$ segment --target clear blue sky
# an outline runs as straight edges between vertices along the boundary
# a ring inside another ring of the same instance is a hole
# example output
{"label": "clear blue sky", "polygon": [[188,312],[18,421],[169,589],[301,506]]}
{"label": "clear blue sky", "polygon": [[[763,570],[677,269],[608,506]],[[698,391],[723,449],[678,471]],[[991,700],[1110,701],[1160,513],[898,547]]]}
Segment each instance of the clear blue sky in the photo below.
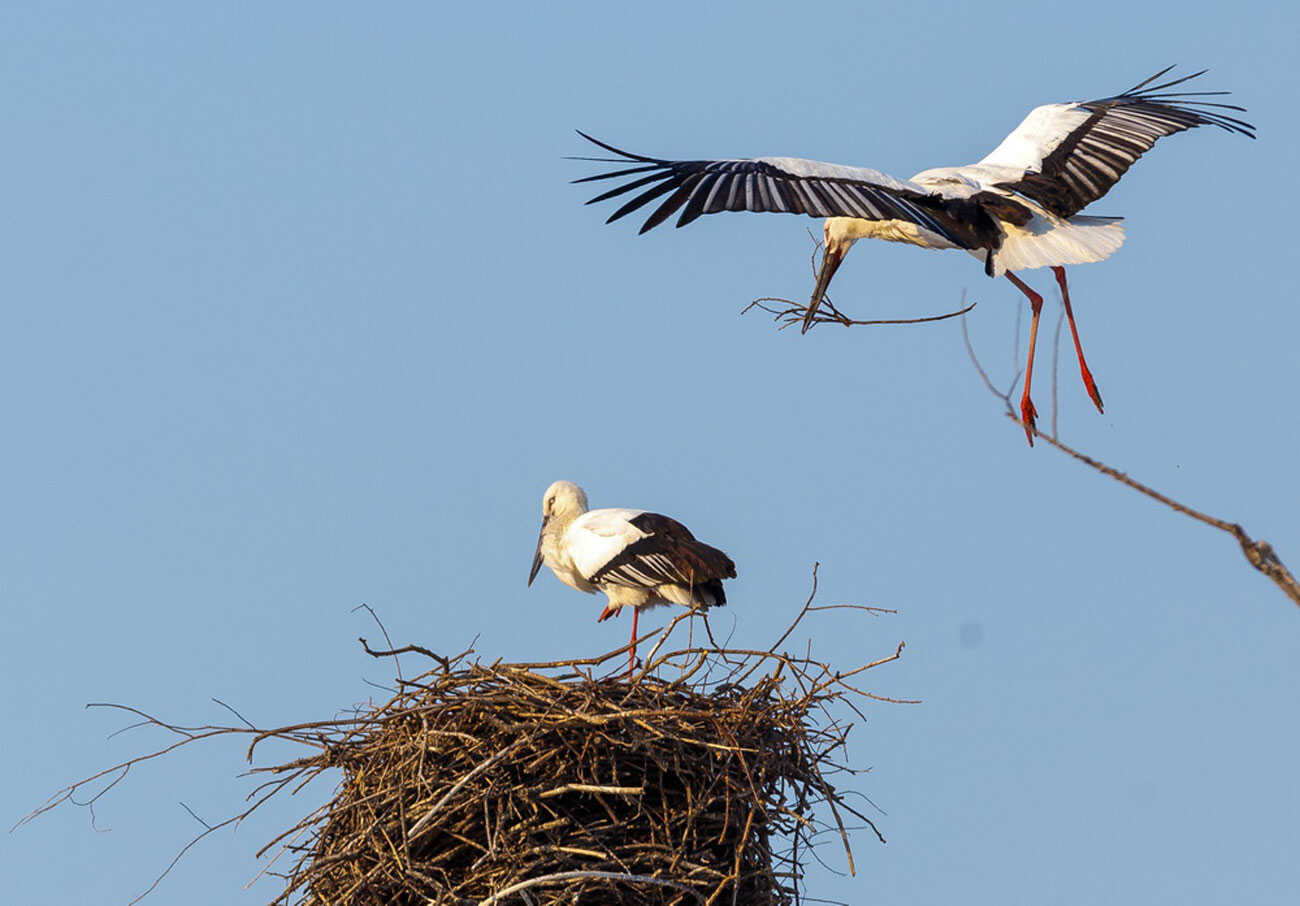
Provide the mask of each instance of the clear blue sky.
{"label": "clear blue sky", "polygon": [[[900,609],[899,617],[824,626],[813,650],[847,665],[908,645],[902,662],[872,673],[873,690],[926,703],[874,707],[854,746],[889,845],[859,840],[857,880],[813,870],[810,893],[856,903],[1292,904],[1298,885],[1300,612],[1243,561],[1230,539],[1162,509],[1042,447],[1031,451],[969,368],[955,321],[926,328],[776,333],[764,318],[737,314],[753,296],[808,296],[808,217],[721,215],[642,236],[582,203],[579,127],[639,152],[676,157],[782,154],[870,166],[898,175],[979,159],[1035,104],[1117,92],[1168,63],[1213,67],[1205,87],[1233,89],[1261,131],[1257,143],[1208,129],[1162,141],[1092,213],[1126,215],[1129,241],[1111,261],[1073,270],[1074,305],[1108,412],[1093,411],[1061,349],[1061,432],[1067,440],[1212,513],[1240,520],[1300,567],[1294,208],[1297,10],[1276,4],[992,3],[657,5],[408,4],[354,5],[33,4],[0,12],[0,84],[4,85],[3,319],[0,323],[0,584],[4,631],[0,812],[11,822],[64,783],[143,749],[154,737],[105,737],[123,721],[81,705],[120,700],[181,721],[222,720],[215,695],[264,725],[325,717],[371,695],[391,671],[361,655],[354,638],[375,633],[355,605],[374,605],[397,640],[523,660],[598,652],[622,642],[627,623],[595,624],[601,604],[546,577],[524,590],[544,487],[558,477],[583,483],[594,505],[642,506],[676,515],[738,562],[727,614],[740,640],[769,641],[805,596],[811,562],[822,560],[825,598]],[[239,746],[217,747],[140,769],[100,804],[98,834],[83,811],[67,808],[0,840],[8,901],[23,904],[118,903],[138,893],[197,827],[177,801],[213,821],[244,794]],[[916,316],[954,309],[963,288],[979,301],[969,327],[990,368],[1007,378],[1019,295],[966,256],[862,242],[836,277],[835,300],[858,316]],[[153,902],[259,903],[274,895],[274,881],[243,891],[260,845],[316,802],[311,793],[187,855]]]}

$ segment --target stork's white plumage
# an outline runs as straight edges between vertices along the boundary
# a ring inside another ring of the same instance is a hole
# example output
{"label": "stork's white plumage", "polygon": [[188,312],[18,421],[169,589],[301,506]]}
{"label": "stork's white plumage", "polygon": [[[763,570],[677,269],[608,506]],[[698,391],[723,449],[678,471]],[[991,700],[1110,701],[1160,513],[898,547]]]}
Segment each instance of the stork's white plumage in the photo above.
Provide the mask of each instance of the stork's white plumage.
{"label": "stork's white plumage", "polygon": [[1103,402],[1082,353],[1063,266],[1104,260],[1125,241],[1121,218],[1080,216],[1082,208],[1102,197],[1159,138],[1207,124],[1254,138],[1254,126],[1222,111],[1241,111],[1245,108],[1204,99],[1229,92],[1168,91],[1205,71],[1152,85],[1174,67],[1169,67],[1121,94],[1092,101],[1051,104],[1035,108],[994,150],[976,164],[926,170],[904,181],[873,170],[784,157],[673,161],[632,154],[579,134],[620,157],[592,159],[637,165],[577,180],[581,182],[637,176],[589,200],[591,204],[648,186],[607,218],[609,223],[667,194],[640,228],[644,233],[680,210],[678,228],[705,214],[726,211],[782,212],[824,217],[824,258],[804,320],[804,332],[811,326],[830,280],[855,240],[873,238],[937,249],[963,249],[982,260],[989,277],[1004,275],[1029,298],[1033,315],[1021,412],[1029,442],[1033,443],[1035,411],[1030,395],[1037,327],[1043,298],[1015,275],[1017,271],[1050,266],[1061,289],[1085,386],[1100,412]]}
{"label": "stork's white plumage", "polygon": [[639,613],[643,609],[672,603],[699,610],[727,603],[721,580],[736,577],[734,564],[725,553],[697,540],[686,527],[668,517],[639,509],[589,509],[585,492],[573,482],[557,481],[548,488],[543,499],[543,523],[527,584],[531,585],[544,562],[563,583],[586,593],[604,592],[609,602],[597,621],[617,615],[623,607],[633,607],[631,664],[635,666],[635,646]]}

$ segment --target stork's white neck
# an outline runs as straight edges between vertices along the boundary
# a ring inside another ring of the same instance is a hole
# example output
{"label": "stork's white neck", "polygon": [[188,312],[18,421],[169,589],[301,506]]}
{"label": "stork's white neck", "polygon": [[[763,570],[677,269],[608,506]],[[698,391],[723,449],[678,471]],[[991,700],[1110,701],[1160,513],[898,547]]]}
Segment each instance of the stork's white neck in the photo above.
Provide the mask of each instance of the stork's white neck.
{"label": "stork's white neck", "polygon": [[842,217],[827,218],[825,235],[829,244],[838,245],[866,238],[909,244],[932,249],[957,248],[954,244],[943,237],[912,222],[900,220],[870,220]]}
{"label": "stork's white neck", "polygon": [[543,561],[561,581],[573,588],[588,593],[594,592],[595,588],[583,577],[563,543],[564,534],[577,518],[582,515],[582,511],[574,509],[555,513],[548,519],[542,532],[541,547]]}

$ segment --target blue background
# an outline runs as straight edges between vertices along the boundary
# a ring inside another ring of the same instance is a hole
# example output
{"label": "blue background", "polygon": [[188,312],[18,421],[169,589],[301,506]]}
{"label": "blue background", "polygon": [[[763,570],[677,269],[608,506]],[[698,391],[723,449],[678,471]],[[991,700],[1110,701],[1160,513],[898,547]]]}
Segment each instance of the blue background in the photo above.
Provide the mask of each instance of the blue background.
{"label": "blue background", "polygon": [[[336,5],[32,4],[0,11],[0,82],[5,100],[0,345],[0,579],[4,632],[0,813],[14,821],[63,784],[162,741],[144,731],[105,739],[125,721],[82,704],[121,701],[182,722],[227,721],[214,695],[263,725],[327,717],[371,695],[392,670],[360,653],[355,637],[378,635],[358,604],[375,606],[396,640],[517,659],[593,654],[623,642],[628,621],[596,625],[600,605],[546,576],[524,591],[544,487],[561,476],[585,485],[594,506],[644,506],[677,516],[739,563],[723,622],[740,642],[770,642],[806,595],[812,561],[823,562],[823,598],[899,609],[895,618],[830,617],[813,626],[814,652],[847,666],[908,646],[901,661],[869,673],[871,690],[925,704],[872,706],[852,749],[889,845],[858,837],[856,880],[811,867],[810,894],[853,902],[1292,904],[1298,884],[1300,613],[1244,561],[1231,538],[1168,511],[1042,446],[1031,451],[971,370],[955,320],[927,327],[776,332],[765,317],[737,313],[754,296],[807,297],[810,218],[722,215],[636,237],[634,221],[609,226],[569,179],[593,172],[575,126],[639,152],[678,158],[783,154],[873,167],[898,175],[979,159],[1036,104],[1114,93],[1172,62],[1213,68],[1203,87],[1233,89],[1261,130],[1257,143],[1209,129],[1165,140],[1089,213],[1127,215],[1128,242],[1110,262],[1072,270],[1075,311],[1108,411],[1099,417],[1078,382],[1066,334],[1060,356],[1060,431],[1066,440],[1209,512],[1240,521],[1300,567],[1294,216],[1297,9],[1285,5],[850,3],[809,5],[438,4]],[[178,801],[212,822],[239,805],[242,746],[216,744],[142,767],[98,804],[99,834],[70,806],[0,839],[10,903],[120,903],[140,892],[198,827]],[[1009,379],[1020,294],[964,255],[860,242],[835,280],[835,300],[860,318],[948,312],[969,292],[971,338],[1000,383]],[[154,902],[257,903],[275,895],[252,853],[330,792],[325,783],[190,851]],[[1046,270],[1026,275],[1049,297],[1047,337],[1058,310]],[[1050,343],[1036,399],[1050,424]]]}

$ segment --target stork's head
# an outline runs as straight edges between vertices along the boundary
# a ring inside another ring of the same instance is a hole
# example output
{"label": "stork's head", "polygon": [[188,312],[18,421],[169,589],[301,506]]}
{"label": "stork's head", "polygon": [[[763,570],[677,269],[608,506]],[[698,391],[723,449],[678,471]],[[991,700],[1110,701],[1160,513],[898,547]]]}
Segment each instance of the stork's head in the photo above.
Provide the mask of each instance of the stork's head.
{"label": "stork's head", "polygon": [[861,231],[854,228],[862,222],[853,218],[841,217],[833,217],[825,219],[824,226],[823,259],[805,317],[802,329],[804,333],[810,328],[831,279],[854,242],[862,236]]}
{"label": "stork's head", "polygon": [[559,480],[550,485],[545,493],[543,501],[543,516],[545,521],[553,517],[574,517],[588,511],[588,502],[585,493],[579,486],[569,481]]}
{"label": "stork's head", "polygon": [[577,485],[569,481],[559,480],[550,485],[544,495],[543,502],[543,519],[534,558],[528,579],[528,585],[532,584],[544,561],[543,544],[549,526],[557,525],[562,527],[588,510],[588,503],[584,491]]}

